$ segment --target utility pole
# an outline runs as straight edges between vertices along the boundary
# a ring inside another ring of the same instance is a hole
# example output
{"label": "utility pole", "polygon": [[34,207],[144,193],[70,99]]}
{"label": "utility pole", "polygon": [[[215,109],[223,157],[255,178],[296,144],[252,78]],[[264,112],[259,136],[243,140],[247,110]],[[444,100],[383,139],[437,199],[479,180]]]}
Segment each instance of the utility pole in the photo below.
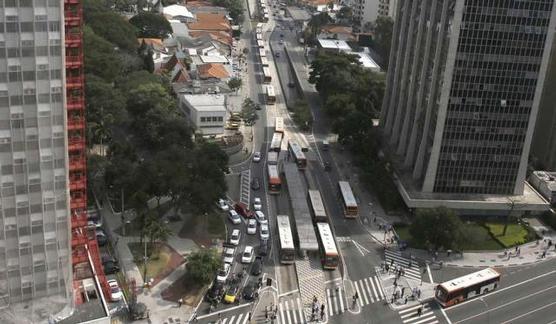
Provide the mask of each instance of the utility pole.
{"label": "utility pole", "polygon": [[122,186],[121,191],[121,215],[122,229],[122,233],[124,237],[126,234],[126,226],[124,200],[124,190]]}

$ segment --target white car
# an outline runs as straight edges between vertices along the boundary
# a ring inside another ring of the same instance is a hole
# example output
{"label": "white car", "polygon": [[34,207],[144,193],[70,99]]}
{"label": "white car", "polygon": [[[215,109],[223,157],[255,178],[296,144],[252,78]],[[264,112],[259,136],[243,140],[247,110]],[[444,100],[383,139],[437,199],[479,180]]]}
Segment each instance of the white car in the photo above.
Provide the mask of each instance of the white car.
{"label": "white car", "polygon": [[238,244],[239,246],[240,236],[240,230],[238,229],[234,229],[230,237],[230,243],[237,246]]}
{"label": "white car", "polygon": [[256,211],[260,211],[262,209],[262,205],[261,198],[257,197],[255,197],[254,200],[253,205],[253,209]]}
{"label": "white car", "polygon": [[279,41],[280,46],[281,45],[285,44],[284,43],[284,42],[281,38]]}
{"label": "white car", "polygon": [[226,200],[224,199],[219,199],[218,204],[219,208],[223,211],[229,211],[229,206]]}
{"label": "white car", "polygon": [[93,219],[89,218],[88,221],[88,228],[93,229],[101,228],[102,226],[102,220],[99,218],[95,218]]}
{"label": "white car", "polygon": [[225,263],[232,264],[234,260],[235,250],[235,248],[231,247],[225,247],[223,253],[223,262]]}
{"label": "white car", "polygon": [[259,210],[260,211],[255,211],[255,215],[257,219],[257,220],[261,225],[264,224],[268,224],[268,221],[265,216],[263,212]]}
{"label": "white car", "polygon": [[261,224],[260,231],[260,239],[264,241],[268,240],[270,235],[269,230],[268,224]]}
{"label": "white car", "polygon": [[119,286],[117,281],[114,279],[110,280],[108,280],[109,288],[110,286],[111,300],[114,301],[118,301],[122,300],[123,296],[123,294]]}
{"label": "white car", "polygon": [[248,220],[247,229],[247,234],[256,234],[257,228],[257,221],[254,219],[250,219]]}
{"label": "white car", "polygon": [[238,213],[234,210],[230,210],[228,214],[230,221],[235,225],[237,225],[241,223],[241,219]]}
{"label": "white car", "polygon": [[246,246],[242,255],[241,263],[251,263],[253,260],[254,250],[252,246]]}
{"label": "white car", "polygon": [[261,152],[255,152],[253,156],[253,162],[260,162],[261,160]]}
{"label": "white car", "polygon": [[217,278],[216,278],[218,282],[225,282],[227,279],[229,275],[231,267],[230,264],[226,263],[224,263],[223,268],[218,271],[217,274]]}

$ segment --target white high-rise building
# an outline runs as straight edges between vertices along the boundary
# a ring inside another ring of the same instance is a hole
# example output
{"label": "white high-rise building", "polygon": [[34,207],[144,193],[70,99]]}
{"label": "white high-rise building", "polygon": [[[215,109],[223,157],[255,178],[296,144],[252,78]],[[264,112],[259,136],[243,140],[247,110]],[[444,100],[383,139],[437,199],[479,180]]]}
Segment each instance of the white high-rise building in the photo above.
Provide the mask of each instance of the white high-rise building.
{"label": "white high-rise building", "polygon": [[396,12],[396,7],[398,0],[348,0],[343,3],[352,8],[354,20],[360,22],[360,27],[362,28],[368,23],[373,23],[378,17],[383,16],[388,16],[394,19]]}

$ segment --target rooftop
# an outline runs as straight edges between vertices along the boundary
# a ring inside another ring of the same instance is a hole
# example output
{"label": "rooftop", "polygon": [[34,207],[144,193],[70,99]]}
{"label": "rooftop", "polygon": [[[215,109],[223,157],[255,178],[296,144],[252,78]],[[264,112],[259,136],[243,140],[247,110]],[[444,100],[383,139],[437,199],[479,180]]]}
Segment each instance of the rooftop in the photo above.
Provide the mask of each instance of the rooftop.
{"label": "rooftop", "polygon": [[296,7],[287,7],[286,11],[288,12],[289,16],[291,16],[294,21],[309,21],[311,18],[311,16],[306,10],[300,9]]}
{"label": "rooftop", "polygon": [[175,4],[163,8],[163,14],[170,17],[170,18],[179,17],[194,19],[195,17],[186,7],[182,5]]}
{"label": "rooftop", "polygon": [[556,191],[556,172],[542,171],[533,171],[533,173],[540,181],[544,182],[551,191]]}
{"label": "rooftop", "polygon": [[373,60],[369,54],[361,52],[348,52],[348,54],[353,55],[355,55],[359,57],[359,61],[362,65],[363,67],[376,71],[380,71],[380,66]]}
{"label": "rooftop", "polygon": [[226,16],[221,13],[199,12],[197,15],[197,20],[188,24],[189,30],[196,30],[219,31],[231,31],[231,26]]}
{"label": "rooftop", "polygon": [[321,32],[323,32],[333,34],[352,34],[352,29],[350,26],[334,25],[327,25],[321,28]]}
{"label": "rooftop", "polygon": [[179,98],[188,103],[198,111],[226,111],[226,96],[218,94],[181,94]]}
{"label": "rooftop", "polygon": [[199,57],[202,63],[216,63],[227,64],[229,63],[228,59],[224,56],[220,55],[201,55]]}
{"label": "rooftop", "polygon": [[331,49],[340,51],[344,51],[348,52],[351,51],[351,47],[345,41],[341,40],[320,39],[318,39],[319,44],[322,48],[327,49]]}
{"label": "rooftop", "polygon": [[198,66],[197,68],[200,79],[215,78],[222,79],[230,77],[229,73],[223,65],[218,63],[209,63]]}

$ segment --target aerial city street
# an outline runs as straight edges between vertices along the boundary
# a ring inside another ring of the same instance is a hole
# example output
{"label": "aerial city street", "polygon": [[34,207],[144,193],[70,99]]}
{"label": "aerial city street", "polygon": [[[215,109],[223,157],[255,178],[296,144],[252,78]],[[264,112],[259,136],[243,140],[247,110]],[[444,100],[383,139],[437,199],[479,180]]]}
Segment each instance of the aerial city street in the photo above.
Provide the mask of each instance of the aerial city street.
{"label": "aerial city street", "polygon": [[356,0],[338,1],[316,0],[6,0],[3,5],[1,94],[0,157],[2,172],[0,251],[0,323],[208,323],[220,324],[383,323],[421,324],[492,323],[556,323],[556,111],[554,92],[556,85],[555,0]]}

